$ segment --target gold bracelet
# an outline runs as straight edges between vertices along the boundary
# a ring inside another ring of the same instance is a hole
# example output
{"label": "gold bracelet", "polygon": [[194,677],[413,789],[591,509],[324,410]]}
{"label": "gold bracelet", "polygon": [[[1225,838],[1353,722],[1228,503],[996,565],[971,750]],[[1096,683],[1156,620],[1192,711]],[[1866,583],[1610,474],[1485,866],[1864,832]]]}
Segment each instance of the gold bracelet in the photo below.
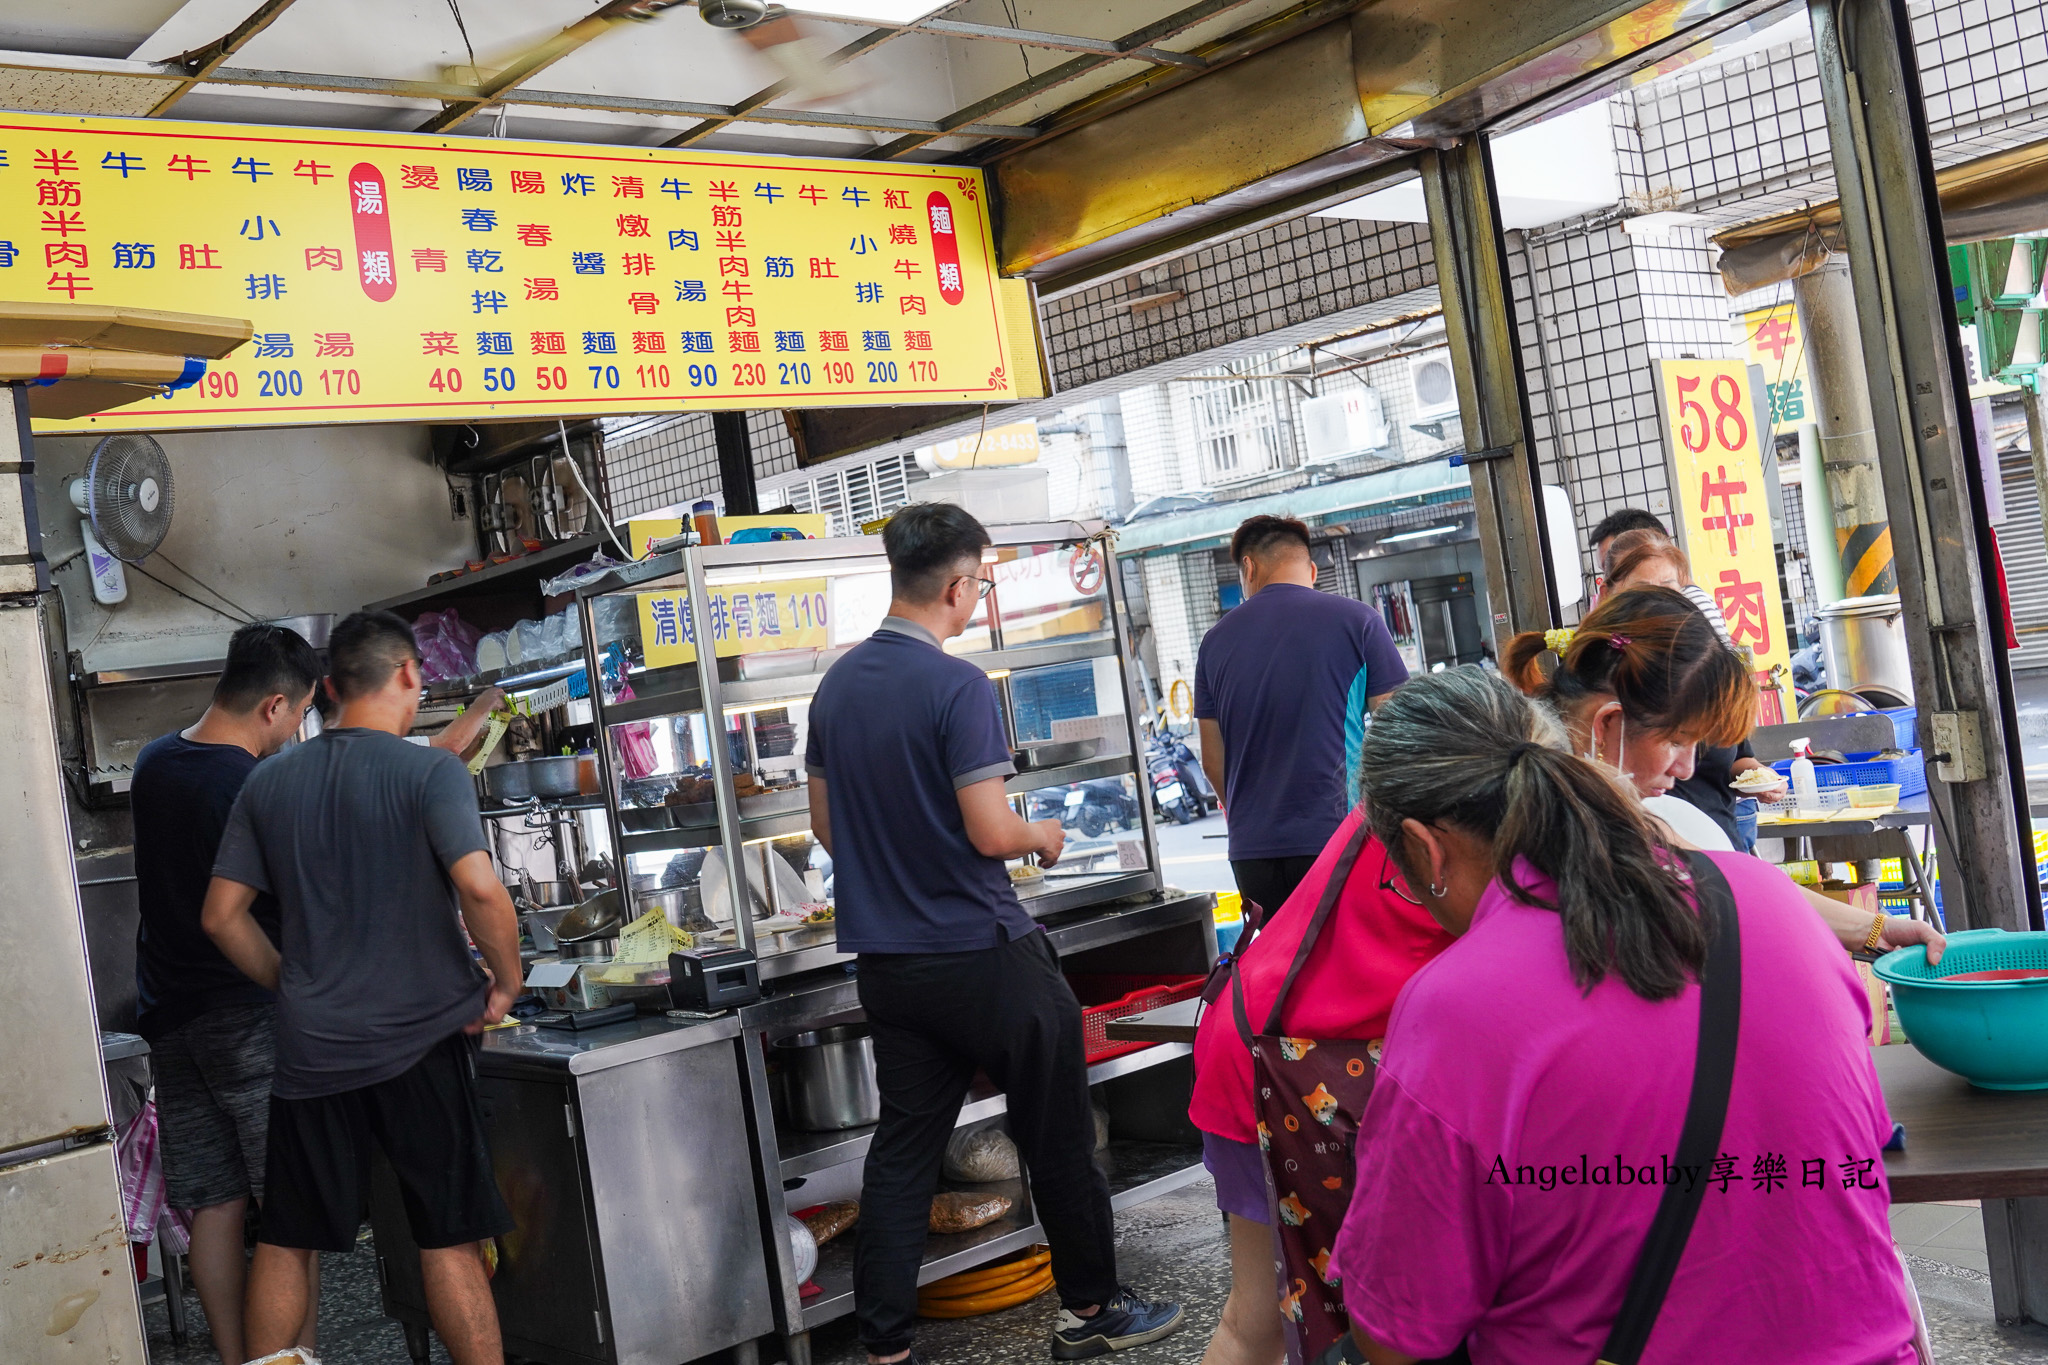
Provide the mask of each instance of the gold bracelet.
{"label": "gold bracelet", "polygon": [[1862,946],[1862,951],[1875,951],[1882,945],[1885,926],[1888,916],[1881,912],[1876,915],[1872,926]]}

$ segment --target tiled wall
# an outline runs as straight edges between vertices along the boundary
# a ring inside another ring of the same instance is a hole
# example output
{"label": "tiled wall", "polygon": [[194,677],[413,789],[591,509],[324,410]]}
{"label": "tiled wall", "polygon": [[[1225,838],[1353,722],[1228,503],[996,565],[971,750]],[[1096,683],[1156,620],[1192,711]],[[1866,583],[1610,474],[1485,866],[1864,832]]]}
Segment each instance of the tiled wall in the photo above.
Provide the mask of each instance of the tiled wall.
{"label": "tiled wall", "polygon": [[[1692,73],[1683,71],[1632,92],[1648,190],[1673,189],[1684,199],[1686,209],[1707,215],[1716,229],[1834,198],[1833,170],[1811,37],[1802,33],[1790,42]],[[2048,10],[2035,0],[1925,0],[1910,7],[1936,166],[1946,166],[2048,137]]]}
{"label": "tiled wall", "polygon": [[1435,284],[1427,226],[1306,217],[1190,254],[1167,266],[1165,290],[1184,292],[1186,298],[1166,306],[1133,312],[1129,298],[1158,288],[1132,276],[1045,302],[1042,325],[1057,387],[1063,390],[1179,360],[1203,357],[1209,362],[1230,357],[1207,354],[1235,343],[1251,343],[1240,353],[1267,348],[1257,340],[1272,332]]}
{"label": "tiled wall", "polygon": [[[709,497],[723,505],[712,419],[708,412],[624,419],[606,424],[605,460],[616,517],[621,519]],[[749,431],[758,483],[795,470],[795,449],[779,411],[757,411],[749,414]]]}

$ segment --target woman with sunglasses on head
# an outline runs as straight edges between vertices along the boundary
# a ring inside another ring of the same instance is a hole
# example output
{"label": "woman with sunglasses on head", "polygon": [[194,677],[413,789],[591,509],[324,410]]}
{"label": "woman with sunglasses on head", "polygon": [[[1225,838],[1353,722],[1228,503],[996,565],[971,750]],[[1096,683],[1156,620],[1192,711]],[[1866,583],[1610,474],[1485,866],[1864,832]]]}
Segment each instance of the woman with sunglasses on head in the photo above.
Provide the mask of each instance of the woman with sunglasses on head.
{"label": "woman with sunglasses on head", "polygon": [[[1395,1008],[1358,1138],[1357,1192],[1345,1212],[1329,1272],[1342,1281],[1351,1334],[1348,1359],[1400,1365],[1466,1350],[1477,1365],[1656,1361],[1914,1362],[1915,1327],[1903,1268],[1891,1244],[1881,1150],[1892,1129],[1866,1043],[1870,1011],[1860,983],[1781,871],[1747,856],[1676,851],[1611,770],[1573,754],[1556,719],[1500,681],[1465,669],[1415,680],[1384,706],[1363,742],[1362,777],[1373,830],[1454,944],[1412,979]],[[1636,1275],[1639,1261],[1669,1275]]]}
{"label": "woman with sunglasses on head", "polygon": [[[1663,586],[1610,592],[1574,631],[1553,673],[1546,677],[1539,662],[1548,647],[1543,632],[1525,632],[1512,638],[1503,654],[1502,672],[1516,687],[1548,704],[1564,723],[1575,753],[1614,770],[1638,795],[1641,805],[1680,846],[1715,852],[1735,850],[1723,830],[1698,809],[1670,792],[1695,770],[1697,746],[1725,744],[1748,731],[1755,712],[1755,686],[1738,657],[1721,644],[1708,622],[1681,593]],[[1875,920],[1844,903],[1811,891],[1802,894],[1850,951],[1875,951],[1926,943],[1931,962],[1938,962],[1946,940],[1932,925],[1904,916],[1878,915]]]}

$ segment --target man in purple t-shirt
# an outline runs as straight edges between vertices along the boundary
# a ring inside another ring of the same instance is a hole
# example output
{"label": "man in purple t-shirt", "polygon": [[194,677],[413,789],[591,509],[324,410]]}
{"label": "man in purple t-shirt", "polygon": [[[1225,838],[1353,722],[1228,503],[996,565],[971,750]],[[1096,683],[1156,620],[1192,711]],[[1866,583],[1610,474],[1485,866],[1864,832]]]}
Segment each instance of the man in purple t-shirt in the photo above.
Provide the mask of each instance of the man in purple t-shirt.
{"label": "man in purple t-shirt", "polygon": [[1383,618],[1366,603],[1318,591],[1308,529],[1300,520],[1259,515],[1244,522],[1234,535],[1230,552],[1242,575],[1245,600],[1208,631],[1199,648],[1194,695],[1204,769],[1223,798],[1229,823],[1229,857],[1243,897],[1268,912],[1277,910],[1301,881],[1350,808],[1348,775],[1356,763],[1367,713],[1408,678],[1407,672]]}

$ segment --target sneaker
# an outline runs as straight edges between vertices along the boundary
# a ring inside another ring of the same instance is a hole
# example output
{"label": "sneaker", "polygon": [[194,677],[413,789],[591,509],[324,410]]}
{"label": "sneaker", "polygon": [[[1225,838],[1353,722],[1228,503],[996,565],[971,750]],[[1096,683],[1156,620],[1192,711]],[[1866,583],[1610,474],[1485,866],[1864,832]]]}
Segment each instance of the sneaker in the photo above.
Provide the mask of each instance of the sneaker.
{"label": "sneaker", "polygon": [[1084,1318],[1067,1309],[1061,1309],[1052,1337],[1051,1354],[1055,1359],[1076,1360],[1151,1343],[1176,1332],[1183,1323],[1184,1311],[1180,1304],[1170,1301],[1146,1302],[1127,1287],[1120,1287],[1116,1296],[1092,1317]]}

